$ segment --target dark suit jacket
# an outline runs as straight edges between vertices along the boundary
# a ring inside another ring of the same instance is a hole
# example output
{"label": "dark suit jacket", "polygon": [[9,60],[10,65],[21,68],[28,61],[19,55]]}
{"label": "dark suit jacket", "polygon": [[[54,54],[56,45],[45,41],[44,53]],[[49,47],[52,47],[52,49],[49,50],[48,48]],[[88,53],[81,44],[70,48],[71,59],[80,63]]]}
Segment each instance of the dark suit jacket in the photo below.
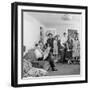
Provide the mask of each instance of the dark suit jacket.
{"label": "dark suit jacket", "polygon": [[53,52],[53,38],[49,38],[47,41],[47,46],[48,44],[51,48],[51,50],[49,51]]}

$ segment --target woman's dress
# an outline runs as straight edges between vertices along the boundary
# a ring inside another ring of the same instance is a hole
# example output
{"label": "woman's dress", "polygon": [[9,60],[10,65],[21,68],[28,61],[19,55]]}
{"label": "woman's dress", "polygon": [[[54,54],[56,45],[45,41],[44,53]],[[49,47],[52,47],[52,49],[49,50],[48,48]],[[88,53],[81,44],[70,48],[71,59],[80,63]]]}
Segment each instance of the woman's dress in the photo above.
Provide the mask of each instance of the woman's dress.
{"label": "woman's dress", "polygon": [[80,55],[80,44],[78,40],[74,40],[73,45],[73,57],[79,57]]}
{"label": "woman's dress", "polygon": [[57,40],[54,40],[53,43],[53,53],[54,55],[58,55],[58,44]]}

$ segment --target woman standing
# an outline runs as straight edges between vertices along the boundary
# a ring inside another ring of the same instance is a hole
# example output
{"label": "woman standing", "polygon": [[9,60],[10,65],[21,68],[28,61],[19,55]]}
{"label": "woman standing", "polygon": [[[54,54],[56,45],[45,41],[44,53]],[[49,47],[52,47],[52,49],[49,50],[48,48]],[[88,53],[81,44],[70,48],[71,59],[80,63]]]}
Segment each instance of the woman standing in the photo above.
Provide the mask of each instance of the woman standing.
{"label": "woman standing", "polygon": [[57,60],[58,58],[58,38],[57,34],[54,38],[53,45],[53,54],[55,58],[55,62],[59,61]]}
{"label": "woman standing", "polygon": [[58,37],[56,36],[54,37],[53,46],[53,53],[55,56],[58,55]]}
{"label": "woman standing", "polygon": [[66,57],[65,58],[68,62],[68,64],[70,64],[72,60],[72,55],[73,43],[72,38],[71,40],[69,36],[66,44]]}
{"label": "woman standing", "polygon": [[73,42],[73,57],[75,60],[79,60],[78,59],[80,56],[80,43],[78,39],[79,38],[75,38]]}

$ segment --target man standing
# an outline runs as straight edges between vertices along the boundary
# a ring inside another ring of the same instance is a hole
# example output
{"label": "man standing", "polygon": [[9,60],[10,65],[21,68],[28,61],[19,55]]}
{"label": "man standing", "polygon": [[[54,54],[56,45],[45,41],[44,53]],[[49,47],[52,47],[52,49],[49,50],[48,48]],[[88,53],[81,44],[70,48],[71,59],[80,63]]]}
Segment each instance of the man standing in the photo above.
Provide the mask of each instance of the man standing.
{"label": "man standing", "polygon": [[64,31],[62,38],[61,39],[61,43],[64,48],[67,41],[67,35]]}
{"label": "man standing", "polygon": [[51,53],[53,53],[53,39],[54,41],[52,33],[50,33],[48,34],[47,45],[50,46],[51,49],[50,50]]}
{"label": "man standing", "polygon": [[52,71],[57,71],[56,67],[55,69],[55,64],[53,58],[53,37],[52,33],[49,33],[48,35],[47,44],[46,42],[47,46],[51,47],[50,48],[50,51],[48,57],[45,59],[48,60],[50,65],[52,69]]}
{"label": "man standing", "polygon": [[66,53],[66,45],[67,39],[67,35],[64,31],[62,38],[61,39],[61,44],[64,48],[63,53],[63,64],[66,60],[65,61]]}

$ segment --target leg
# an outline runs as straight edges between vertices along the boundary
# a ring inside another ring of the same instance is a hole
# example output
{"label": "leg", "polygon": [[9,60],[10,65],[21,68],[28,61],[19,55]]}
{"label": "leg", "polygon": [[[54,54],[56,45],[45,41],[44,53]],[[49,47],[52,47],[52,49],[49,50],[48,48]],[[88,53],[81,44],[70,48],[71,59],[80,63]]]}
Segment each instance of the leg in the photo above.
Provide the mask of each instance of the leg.
{"label": "leg", "polygon": [[54,69],[55,65],[53,61],[51,60],[49,60],[49,63],[52,69],[53,71]]}
{"label": "leg", "polygon": [[66,49],[64,49],[63,55],[64,53],[63,58],[63,63],[65,63],[66,59],[65,61],[66,55]]}
{"label": "leg", "polygon": [[55,68],[55,64],[52,57],[52,53],[50,53],[48,57],[48,59],[50,66],[54,72],[55,71],[58,69]]}
{"label": "leg", "polygon": [[38,57],[38,61],[42,61],[43,59],[43,57],[39,58]]}

